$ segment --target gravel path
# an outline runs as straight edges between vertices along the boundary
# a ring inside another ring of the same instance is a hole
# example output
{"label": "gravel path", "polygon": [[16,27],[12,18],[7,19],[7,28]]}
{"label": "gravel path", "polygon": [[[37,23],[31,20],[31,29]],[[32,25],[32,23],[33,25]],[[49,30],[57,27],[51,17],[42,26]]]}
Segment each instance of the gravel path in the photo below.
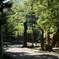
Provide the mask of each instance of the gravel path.
{"label": "gravel path", "polygon": [[14,59],[59,59],[59,54],[57,54],[53,52],[39,52],[37,51],[36,53],[36,50],[27,48],[23,48],[18,45],[14,45],[10,47],[9,45],[9,47],[6,51],[6,53],[14,57]]}

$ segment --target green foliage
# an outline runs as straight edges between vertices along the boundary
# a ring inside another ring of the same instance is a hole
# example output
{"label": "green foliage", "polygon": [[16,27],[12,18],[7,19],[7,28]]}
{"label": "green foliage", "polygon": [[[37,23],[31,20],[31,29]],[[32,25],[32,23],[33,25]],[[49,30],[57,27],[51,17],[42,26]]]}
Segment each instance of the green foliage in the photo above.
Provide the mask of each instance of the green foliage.
{"label": "green foliage", "polygon": [[[54,33],[56,32],[59,27],[59,1],[57,0],[31,0],[23,1],[21,4],[20,1],[22,0],[20,0],[17,2],[16,0],[12,2],[14,3],[13,4],[12,8],[5,10],[4,9],[4,14],[5,12],[7,16],[4,18],[7,18],[7,22],[5,28],[7,25],[7,29],[6,27],[8,33],[10,33],[17,37],[18,33],[20,37],[21,36],[23,35],[24,27],[23,23],[26,21],[27,21],[28,30],[27,31],[28,34],[32,34],[33,37],[33,31],[37,31],[35,32],[38,33],[39,33],[37,37],[37,39],[40,35],[40,30],[44,29],[42,30],[46,31],[43,33],[46,34],[46,32],[50,26],[51,38],[52,38]],[[34,30],[33,29],[34,27]]]}

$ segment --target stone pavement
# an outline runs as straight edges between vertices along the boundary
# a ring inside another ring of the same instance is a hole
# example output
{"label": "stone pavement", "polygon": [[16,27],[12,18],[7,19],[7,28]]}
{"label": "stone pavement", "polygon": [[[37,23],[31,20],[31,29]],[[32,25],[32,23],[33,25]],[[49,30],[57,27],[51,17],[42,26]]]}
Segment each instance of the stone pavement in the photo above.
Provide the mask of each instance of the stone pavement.
{"label": "stone pavement", "polygon": [[23,48],[18,45],[14,45],[10,47],[6,50],[6,53],[12,56],[13,57],[15,58],[13,59],[59,59],[59,54],[57,54],[53,52],[39,52],[37,51],[36,53],[36,50],[27,48]]}

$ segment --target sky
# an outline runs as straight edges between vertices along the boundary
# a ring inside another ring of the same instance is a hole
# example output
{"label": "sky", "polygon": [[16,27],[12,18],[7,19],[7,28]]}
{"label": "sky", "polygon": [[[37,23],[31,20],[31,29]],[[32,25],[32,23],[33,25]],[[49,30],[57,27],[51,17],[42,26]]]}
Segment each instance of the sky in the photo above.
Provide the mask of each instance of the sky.
{"label": "sky", "polygon": [[[13,2],[18,4],[23,5],[23,1],[24,2],[29,0],[12,0]],[[8,1],[12,1],[10,0],[6,0],[4,1],[3,2],[3,3],[7,3]]]}
{"label": "sky", "polygon": [[5,3],[11,0],[6,0],[2,2]]}
{"label": "sky", "polygon": [[[28,1],[26,0],[15,0],[13,1],[19,2]],[[6,0],[2,3],[5,3],[9,1],[12,1],[10,0]]]}

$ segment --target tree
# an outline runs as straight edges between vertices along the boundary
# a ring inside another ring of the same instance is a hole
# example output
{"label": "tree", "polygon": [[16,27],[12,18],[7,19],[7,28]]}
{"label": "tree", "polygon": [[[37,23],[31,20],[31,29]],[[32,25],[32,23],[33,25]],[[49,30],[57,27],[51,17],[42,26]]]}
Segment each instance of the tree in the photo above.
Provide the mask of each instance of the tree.
{"label": "tree", "polygon": [[27,47],[27,24],[28,23],[24,22],[24,41],[23,39],[24,43],[23,41],[23,47]]}
{"label": "tree", "polygon": [[[50,38],[52,38],[54,33],[57,31],[59,24],[59,19],[58,21],[59,15],[58,17],[59,13],[58,10],[59,10],[58,6],[59,6],[59,5],[58,5],[59,1],[56,0],[52,1],[54,0],[30,0],[26,1],[22,4],[20,6],[19,2],[20,0],[16,3],[15,1],[17,0],[14,0],[13,6],[10,10],[9,8],[9,12],[12,14],[9,14],[8,18],[9,17],[7,22],[8,26],[7,25],[8,33],[6,34],[10,33],[10,35],[14,35],[16,38],[18,33],[20,37],[22,36],[23,38],[23,33],[26,32],[26,34],[29,34],[30,30],[31,32],[31,38],[33,41],[36,34],[35,33],[36,28],[39,34],[40,34],[40,30],[42,32],[41,35],[41,39],[42,39],[41,42],[41,47],[43,50],[44,45],[44,41],[43,38],[48,37],[47,36],[46,31],[48,34],[48,29],[50,26],[50,30],[49,31],[51,32],[50,36],[51,34]],[[28,28],[25,32],[25,28],[23,24],[25,21],[27,25],[27,29]],[[37,36],[39,36],[40,38],[40,35]],[[23,40],[26,41],[28,40]],[[45,34],[45,37],[44,36]]]}
{"label": "tree", "polygon": [[[24,20],[23,11],[21,7],[15,3],[13,3],[13,5],[11,9],[5,10],[5,14],[6,12],[8,16],[6,17],[8,17],[5,27],[5,31],[4,32],[6,35],[6,41],[11,41],[11,37],[13,36],[17,38],[18,32],[19,34],[20,35],[18,36],[23,37],[24,28],[23,24]],[[9,32],[10,35],[8,35]],[[14,41],[13,39],[12,41]],[[17,8],[17,6],[18,6],[18,7]],[[6,31],[7,31],[7,32],[6,33]]]}
{"label": "tree", "polygon": [[[0,17],[0,47],[1,48],[0,51],[1,53],[0,53],[0,58],[3,59],[3,36],[2,36],[2,25],[4,25],[6,22],[4,19],[1,18],[3,17],[3,9],[8,7],[10,8],[12,4],[10,4],[7,2],[7,3],[3,3],[3,1],[2,0],[0,1],[0,12],[1,12],[1,17]],[[7,4],[7,5],[6,5]],[[1,19],[2,19],[2,20]]]}
{"label": "tree", "polygon": [[[51,31],[53,35],[54,34],[58,27],[59,26],[55,24],[58,24],[59,20],[58,22],[58,17],[59,11],[58,13],[59,8],[57,7],[59,2],[59,1],[54,0],[56,1],[50,0],[47,1],[47,0],[44,1],[41,1],[41,4],[37,5],[39,4],[36,5],[39,6],[39,5],[44,7],[45,8],[41,9],[41,13],[39,14],[41,14],[39,20],[38,18],[38,22],[37,22],[41,27],[42,25],[42,28],[46,31],[48,31],[49,26],[50,28],[50,33]],[[52,34],[51,36],[53,37]],[[56,18],[56,16],[57,16],[57,17]],[[39,23],[40,23],[41,24],[39,24]]]}

